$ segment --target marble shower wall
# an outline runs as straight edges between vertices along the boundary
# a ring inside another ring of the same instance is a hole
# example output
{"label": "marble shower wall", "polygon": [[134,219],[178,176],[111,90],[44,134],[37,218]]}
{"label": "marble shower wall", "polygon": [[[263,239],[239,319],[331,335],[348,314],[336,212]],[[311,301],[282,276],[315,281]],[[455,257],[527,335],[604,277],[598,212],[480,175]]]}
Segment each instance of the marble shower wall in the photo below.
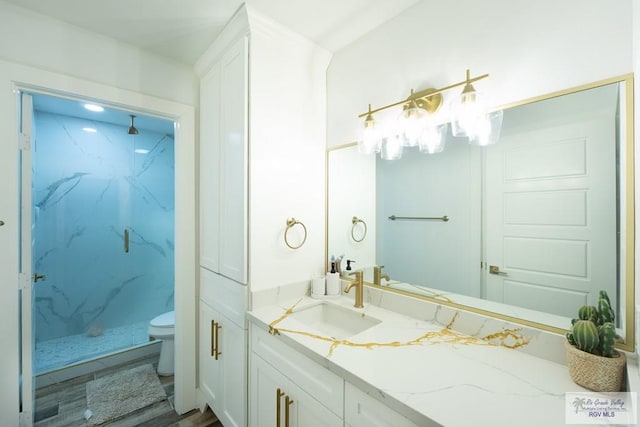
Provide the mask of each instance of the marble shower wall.
{"label": "marble shower wall", "polygon": [[[34,240],[33,245],[34,273],[45,274],[46,280],[35,283],[35,305],[36,341],[42,341],[76,334],[97,333],[105,329],[147,320],[174,308],[174,136],[141,130],[138,135],[127,135],[128,127],[35,111],[35,149],[33,155]],[[124,253],[124,228],[130,231],[130,251]],[[95,134],[84,131],[85,127],[95,128]],[[134,153],[139,149],[148,150],[147,154]]]}

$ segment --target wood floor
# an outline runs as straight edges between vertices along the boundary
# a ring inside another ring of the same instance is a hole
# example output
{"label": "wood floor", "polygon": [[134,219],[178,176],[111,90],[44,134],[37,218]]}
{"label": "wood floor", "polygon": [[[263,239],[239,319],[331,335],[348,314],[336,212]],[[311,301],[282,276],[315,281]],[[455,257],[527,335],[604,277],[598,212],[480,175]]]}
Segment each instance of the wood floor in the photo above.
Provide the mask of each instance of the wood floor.
{"label": "wood floor", "polygon": [[[148,363],[157,366],[158,356],[150,358],[141,359],[114,368],[110,368],[60,383],[45,387],[36,391],[35,412],[35,427],[63,427],[86,426],[84,413],[87,408],[86,393],[86,383],[95,379],[137,366]],[[222,427],[214,413],[209,409],[204,413],[194,410],[181,416],[176,413],[173,407],[174,397],[174,377],[159,377],[167,395],[168,399],[137,411],[117,420],[102,425],[112,427]]]}

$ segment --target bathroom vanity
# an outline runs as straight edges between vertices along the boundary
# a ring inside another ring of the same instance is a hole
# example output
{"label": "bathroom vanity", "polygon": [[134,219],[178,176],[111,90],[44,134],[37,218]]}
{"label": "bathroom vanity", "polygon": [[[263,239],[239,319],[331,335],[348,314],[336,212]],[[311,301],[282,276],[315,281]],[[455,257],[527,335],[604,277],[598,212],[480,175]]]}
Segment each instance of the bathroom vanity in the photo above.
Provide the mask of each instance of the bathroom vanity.
{"label": "bathroom vanity", "polygon": [[563,361],[562,344],[565,337],[422,301],[402,302],[404,313],[408,306],[415,305],[410,316],[393,311],[403,297],[366,288],[364,309],[354,309],[351,294],[328,300],[318,300],[305,296],[280,296],[278,301],[250,312],[250,392],[249,425],[254,426],[273,425],[278,416],[282,426],[457,426],[480,425],[565,426],[565,392],[589,391],[571,381]]}

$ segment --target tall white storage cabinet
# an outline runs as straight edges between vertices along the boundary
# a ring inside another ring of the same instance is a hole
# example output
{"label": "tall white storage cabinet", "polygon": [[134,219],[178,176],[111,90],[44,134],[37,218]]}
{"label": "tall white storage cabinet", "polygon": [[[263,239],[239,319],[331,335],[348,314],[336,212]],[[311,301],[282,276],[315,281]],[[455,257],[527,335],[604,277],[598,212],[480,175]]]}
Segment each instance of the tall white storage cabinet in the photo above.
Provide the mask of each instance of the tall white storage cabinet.
{"label": "tall white storage cabinet", "polygon": [[[199,407],[210,406],[225,426],[248,425],[248,379],[249,375],[247,310],[249,293],[309,280],[311,274],[324,269],[324,171],[326,99],[325,76],[330,57],[327,51],[243,5],[194,67],[200,78],[200,278],[198,363]],[[309,233],[305,245],[296,251],[286,246],[284,239],[287,217],[294,217],[304,223]],[[291,415],[305,421],[311,413],[302,394],[289,392],[296,400]]]}
{"label": "tall white storage cabinet", "polygon": [[247,36],[242,36],[225,49],[219,59],[214,62],[210,70],[201,80],[200,141],[200,223],[201,227],[200,242],[200,266],[229,278],[241,284],[247,284],[247,107],[247,91],[248,79],[247,70],[248,56]]}
{"label": "tall white storage cabinet", "polygon": [[200,284],[198,350],[198,398],[200,409],[210,406],[225,427],[244,427],[247,423],[247,328],[246,320],[247,300],[247,229],[248,77],[248,28],[239,24],[237,19],[229,23],[224,33],[209,50],[208,63],[200,66],[205,70],[200,83]]}

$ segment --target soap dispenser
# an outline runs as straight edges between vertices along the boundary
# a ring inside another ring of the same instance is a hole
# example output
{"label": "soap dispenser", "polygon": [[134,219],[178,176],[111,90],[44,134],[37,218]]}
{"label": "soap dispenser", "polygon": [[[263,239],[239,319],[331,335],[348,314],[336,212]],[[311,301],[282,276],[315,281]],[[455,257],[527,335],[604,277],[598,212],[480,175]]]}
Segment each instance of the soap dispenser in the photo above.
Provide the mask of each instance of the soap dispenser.
{"label": "soap dispenser", "polygon": [[327,273],[326,280],[326,294],[329,296],[336,296],[340,294],[340,274],[336,271],[336,267],[335,262],[331,262],[331,271]]}

